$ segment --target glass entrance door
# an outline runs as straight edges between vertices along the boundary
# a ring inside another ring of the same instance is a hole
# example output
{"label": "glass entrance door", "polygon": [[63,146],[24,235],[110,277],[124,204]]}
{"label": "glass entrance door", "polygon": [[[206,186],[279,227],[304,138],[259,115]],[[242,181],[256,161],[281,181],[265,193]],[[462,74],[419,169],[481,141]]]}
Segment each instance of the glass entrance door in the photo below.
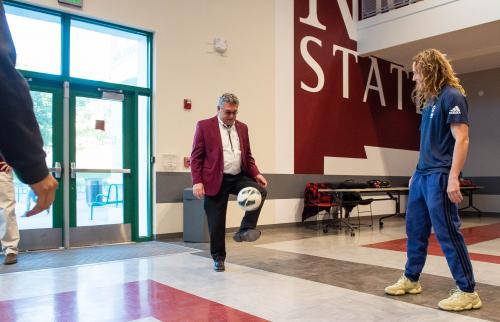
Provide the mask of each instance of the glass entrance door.
{"label": "glass entrance door", "polygon": [[133,131],[127,128],[128,102],[124,94],[97,89],[81,91],[70,91],[70,225],[70,245],[78,246],[131,241],[131,224],[130,215],[131,203],[126,200],[130,194],[132,182],[131,173],[131,158],[126,154],[127,148],[126,141],[130,144]]}
{"label": "glass entrance door", "polygon": [[[152,156],[151,106],[152,84],[152,33],[100,21],[89,18],[27,4],[22,1],[7,1],[4,6],[18,57],[16,66],[24,77],[28,79],[47,154],[47,164],[53,171],[59,182],[55,203],[48,212],[28,218],[22,216],[34,203],[34,197],[29,188],[16,180],[18,221],[21,229],[21,248],[28,249],[52,248],[129,241],[131,236],[134,241],[150,240],[152,232],[152,167],[154,160]],[[102,91],[98,87],[112,89]]]}
{"label": "glass entrance door", "polygon": [[64,188],[62,184],[62,113],[62,89],[58,86],[30,81],[30,89],[35,115],[38,122],[44,143],[44,150],[46,153],[46,161],[48,166],[59,183],[54,204],[46,211],[31,217],[25,217],[24,214],[34,206],[36,202],[36,196],[27,184],[23,184],[15,175],[14,177],[16,208],[16,215],[21,237],[19,247],[21,249],[42,249],[57,248],[62,246],[62,239],[63,233],[62,229],[63,215],[62,206],[63,192]]}

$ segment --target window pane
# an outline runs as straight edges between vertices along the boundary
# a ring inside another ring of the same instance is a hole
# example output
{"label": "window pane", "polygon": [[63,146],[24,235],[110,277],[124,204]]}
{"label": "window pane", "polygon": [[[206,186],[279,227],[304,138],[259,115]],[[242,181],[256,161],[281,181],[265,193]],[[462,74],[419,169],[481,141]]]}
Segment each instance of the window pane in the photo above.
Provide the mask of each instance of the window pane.
{"label": "window pane", "polygon": [[17,62],[16,67],[20,69],[38,72],[61,75],[61,17],[6,5],[6,15],[16,49],[17,55]]}
{"label": "window pane", "polygon": [[86,226],[106,225],[123,223],[124,202],[123,183],[123,175],[118,173],[105,174],[99,173],[77,173],[76,180],[76,188],[77,192],[76,197],[77,227]]}
{"label": "window pane", "polygon": [[138,169],[139,186],[138,193],[138,211],[139,237],[149,237],[148,220],[148,213],[149,209],[148,204],[149,165],[149,107],[150,101],[149,97],[139,96],[138,99],[138,162],[139,160]]}
{"label": "window pane", "polygon": [[70,66],[70,76],[74,77],[142,87],[147,87],[148,55],[146,36],[83,22],[72,20],[70,34],[71,39]]}
{"label": "window pane", "polygon": [[[75,159],[77,167],[96,169],[119,169],[123,167],[123,114],[123,102],[82,97],[76,97],[75,108]],[[78,173],[76,178],[77,200],[77,226],[85,226],[123,223],[124,200],[123,187],[123,175],[118,173]]]}
{"label": "window pane", "polygon": [[123,165],[123,132],[122,128],[123,124],[123,106],[122,102],[94,98],[80,97],[76,97],[75,133],[76,131],[75,146],[76,151],[75,159],[78,167],[82,168],[105,169],[121,169]]}
{"label": "window pane", "polygon": [[[30,217],[25,217],[24,214],[29,210],[33,208],[37,199],[34,193],[29,186],[23,183],[14,175],[16,206],[15,206],[18,225],[20,230],[44,228],[52,228],[53,224],[53,206],[36,216]],[[33,102],[33,106],[36,118],[38,122],[44,143],[43,149],[46,153],[46,160],[48,168],[52,166],[53,152],[53,94],[48,92],[34,91],[30,91]]]}

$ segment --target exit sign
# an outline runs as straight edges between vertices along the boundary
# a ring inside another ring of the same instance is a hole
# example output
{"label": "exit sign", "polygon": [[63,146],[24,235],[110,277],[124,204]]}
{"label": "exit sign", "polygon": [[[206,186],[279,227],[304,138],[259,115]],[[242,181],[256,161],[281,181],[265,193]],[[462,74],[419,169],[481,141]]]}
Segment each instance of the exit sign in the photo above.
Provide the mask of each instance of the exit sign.
{"label": "exit sign", "polygon": [[83,0],[58,0],[59,3],[70,5],[74,6],[79,7],[81,8],[83,4]]}

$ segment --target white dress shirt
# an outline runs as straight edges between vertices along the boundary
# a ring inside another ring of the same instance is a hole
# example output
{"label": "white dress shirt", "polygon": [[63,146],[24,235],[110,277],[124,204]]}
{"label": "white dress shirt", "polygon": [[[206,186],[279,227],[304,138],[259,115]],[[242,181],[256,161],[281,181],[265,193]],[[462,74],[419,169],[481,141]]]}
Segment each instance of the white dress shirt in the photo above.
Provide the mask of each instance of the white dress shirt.
{"label": "white dress shirt", "polygon": [[230,174],[235,175],[241,173],[241,152],[239,139],[237,131],[235,124],[228,126],[222,122],[222,120],[218,117],[220,133],[222,142],[223,155],[224,163],[224,167],[223,172],[226,174]]}

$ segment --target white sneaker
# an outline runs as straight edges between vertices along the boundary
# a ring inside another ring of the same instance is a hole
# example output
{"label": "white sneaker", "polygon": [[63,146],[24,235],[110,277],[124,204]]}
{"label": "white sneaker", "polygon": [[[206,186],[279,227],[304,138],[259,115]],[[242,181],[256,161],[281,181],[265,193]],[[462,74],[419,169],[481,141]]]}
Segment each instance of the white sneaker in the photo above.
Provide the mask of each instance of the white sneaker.
{"label": "white sneaker", "polygon": [[385,288],[385,293],[389,294],[390,295],[403,295],[407,293],[412,294],[418,294],[422,292],[422,288],[419,282],[419,281],[414,282],[410,280],[405,276],[403,275],[396,283]]}
{"label": "white sneaker", "polygon": [[449,297],[439,302],[438,305],[440,309],[450,311],[460,311],[465,310],[478,309],[482,307],[482,303],[477,292],[472,292],[470,293],[461,291],[458,287],[451,290]]}

